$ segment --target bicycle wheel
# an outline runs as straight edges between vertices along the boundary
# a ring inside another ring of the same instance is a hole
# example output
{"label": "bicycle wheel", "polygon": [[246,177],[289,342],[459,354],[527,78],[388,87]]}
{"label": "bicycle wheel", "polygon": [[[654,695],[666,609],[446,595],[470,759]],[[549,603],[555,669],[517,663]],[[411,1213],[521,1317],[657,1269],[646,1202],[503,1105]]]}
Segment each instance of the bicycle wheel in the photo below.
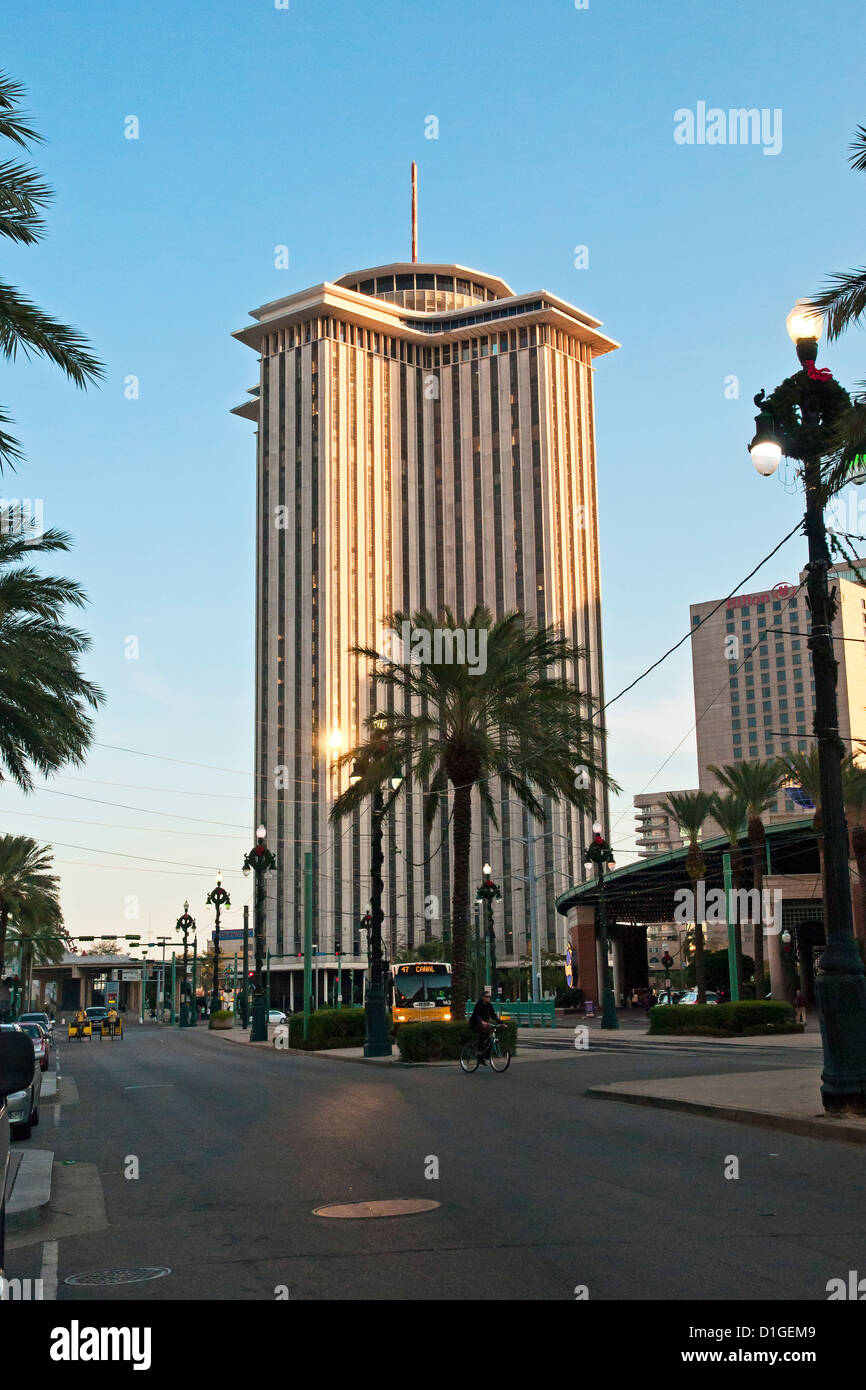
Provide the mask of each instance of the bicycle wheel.
{"label": "bicycle wheel", "polygon": [[498,1044],[494,1044],[489,1056],[489,1062],[494,1071],[499,1073],[503,1073],[508,1069],[511,1059],[511,1055],[510,1051],[500,1051]]}
{"label": "bicycle wheel", "polygon": [[478,1068],[479,1062],[475,1043],[471,1041],[464,1043],[460,1056],[460,1067],[467,1073],[472,1073]]}

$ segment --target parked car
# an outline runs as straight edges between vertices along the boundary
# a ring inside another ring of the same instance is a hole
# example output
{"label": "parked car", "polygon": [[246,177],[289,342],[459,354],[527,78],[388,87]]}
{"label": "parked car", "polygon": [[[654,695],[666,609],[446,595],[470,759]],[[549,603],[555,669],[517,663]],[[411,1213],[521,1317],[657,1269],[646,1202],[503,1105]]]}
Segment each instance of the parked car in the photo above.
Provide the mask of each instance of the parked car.
{"label": "parked car", "polygon": [[21,1024],[34,1022],[43,1026],[47,1030],[49,1041],[49,1046],[53,1038],[54,1021],[47,1012],[31,1012],[19,1015],[17,1022]]}
{"label": "parked car", "polygon": [[7,1122],[7,1095],[19,1092],[30,1085],[35,1071],[32,1046],[20,1029],[9,1025],[0,1028],[0,1278],[4,1275],[4,1243],[6,1202],[8,1193],[11,1151],[10,1146],[10,1126]]}
{"label": "parked car", "polygon": [[288,1022],[291,1011],[284,1011],[276,1009],[270,1009],[268,1016],[268,1023],[272,1025],[277,1024],[283,1024]]}
{"label": "parked car", "polygon": [[680,1003],[684,991],[674,990],[664,991],[659,993],[657,1001],[658,1005],[667,1005]]}
{"label": "parked car", "polygon": [[[682,1005],[694,1005],[698,1002],[696,989],[690,989],[684,993],[677,1002]],[[720,1001],[717,993],[710,991],[706,991],[706,1003],[717,1005]]]}
{"label": "parked car", "polygon": [[18,1023],[21,1028],[33,1041],[34,1049],[41,1071],[47,1070],[49,1063],[49,1047],[47,1030],[40,1023],[36,1022],[23,1021],[19,1018]]}
{"label": "parked car", "polygon": [[[36,1067],[34,1057],[34,1070],[32,1080],[26,1087],[7,1096],[6,1109],[12,1139],[27,1139],[31,1136],[32,1128],[38,1125],[42,1083],[42,1070]],[[17,1023],[0,1025],[0,1033],[14,1032],[23,1037],[27,1036],[22,1027]]]}

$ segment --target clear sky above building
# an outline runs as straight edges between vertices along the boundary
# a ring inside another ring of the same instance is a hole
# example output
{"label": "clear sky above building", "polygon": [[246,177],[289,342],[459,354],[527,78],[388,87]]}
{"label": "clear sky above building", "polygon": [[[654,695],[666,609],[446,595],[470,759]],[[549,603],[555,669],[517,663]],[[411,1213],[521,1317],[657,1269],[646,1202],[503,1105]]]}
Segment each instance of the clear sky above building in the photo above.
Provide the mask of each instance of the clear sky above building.
{"label": "clear sky above building", "polygon": [[[409,162],[419,161],[420,260],[457,261],[504,277],[518,292],[545,287],[598,317],[623,349],[597,363],[596,398],[607,693],[611,697],[689,628],[688,603],[731,591],[796,523],[802,504],[793,484],[758,478],[745,451],[754,428],[751,396],[797,368],[783,320],[796,297],[817,289],[827,272],[862,263],[866,178],[849,171],[846,147],[864,112],[861,60],[864,16],[859,0],[817,6],[804,0],[681,6],[632,0],[553,0],[424,6],[350,0],[213,0],[200,4],[76,2],[23,8],[5,18],[3,67],[28,87],[30,109],[47,142],[34,156],[57,191],[45,243],[34,250],[4,245],[4,274],[49,311],[82,327],[108,366],[105,386],[82,395],[46,366],[22,361],[4,373],[3,395],[28,454],[23,468],[3,481],[4,495],[42,499],[45,523],[70,529],[77,545],[63,566],[88,588],[94,648],[86,667],[108,692],[89,765],[28,798],[2,789],[0,828],[54,841],[72,932],[166,931],[188,898],[201,927],[210,915],[203,898],[220,866],[240,908],[251,892],[238,870],[252,830],[254,451],[251,427],[228,413],[254,379],[247,351],[229,337],[252,307],[321,280],[409,256]],[[626,792],[615,809],[613,841],[625,859],[633,838],[630,796],[645,789],[696,785],[688,645],[609,711],[611,770]],[[850,387],[863,378],[864,338],[852,335],[819,356]],[[796,537],[745,586],[751,590],[797,576],[805,543]],[[741,107],[766,113],[755,143],[730,143],[744,133],[727,114]]]}

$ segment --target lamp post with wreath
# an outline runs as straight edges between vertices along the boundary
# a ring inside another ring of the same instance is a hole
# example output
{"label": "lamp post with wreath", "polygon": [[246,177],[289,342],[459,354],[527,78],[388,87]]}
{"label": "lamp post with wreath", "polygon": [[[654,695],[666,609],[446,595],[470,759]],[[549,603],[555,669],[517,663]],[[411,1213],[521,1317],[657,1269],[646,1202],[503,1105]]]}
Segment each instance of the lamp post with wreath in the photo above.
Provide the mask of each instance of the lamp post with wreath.
{"label": "lamp post with wreath", "polygon": [[829,590],[828,578],[831,562],[824,517],[827,489],[822,465],[838,448],[837,430],[842,413],[851,406],[851,398],[828,369],[815,366],[824,319],[800,301],[787,317],[787,327],[801,367],[767,396],[763,390],[754,397],[759,412],[750,451],[755,468],[763,477],[774,474],[783,454],[798,461],[806,499],[804,530],[808,542],[807,591],[811,622],[809,639],[815,687],[814,732],[818,748],[824,852],[823,894],[826,947],[820,960],[816,994],[819,1009],[824,1056],[822,1099],[826,1111],[866,1110],[866,971],[854,938],[848,859],[848,836],[842,784],[842,764],[846,751],[840,737],[836,688],[838,665],[834,651],[833,621],[839,606],[837,589]]}

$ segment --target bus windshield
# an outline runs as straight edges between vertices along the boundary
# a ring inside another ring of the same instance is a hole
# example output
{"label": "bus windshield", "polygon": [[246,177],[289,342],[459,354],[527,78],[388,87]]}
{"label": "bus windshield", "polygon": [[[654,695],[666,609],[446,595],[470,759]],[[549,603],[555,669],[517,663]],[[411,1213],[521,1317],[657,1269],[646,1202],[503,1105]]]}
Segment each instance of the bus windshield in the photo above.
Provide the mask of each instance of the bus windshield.
{"label": "bus windshield", "polygon": [[434,963],[418,963],[406,966],[402,965],[397,967],[394,977],[394,998],[396,1007],[413,1007],[421,1003],[431,1003],[441,1006],[450,1004],[451,988],[451,974],[444,964]]}

